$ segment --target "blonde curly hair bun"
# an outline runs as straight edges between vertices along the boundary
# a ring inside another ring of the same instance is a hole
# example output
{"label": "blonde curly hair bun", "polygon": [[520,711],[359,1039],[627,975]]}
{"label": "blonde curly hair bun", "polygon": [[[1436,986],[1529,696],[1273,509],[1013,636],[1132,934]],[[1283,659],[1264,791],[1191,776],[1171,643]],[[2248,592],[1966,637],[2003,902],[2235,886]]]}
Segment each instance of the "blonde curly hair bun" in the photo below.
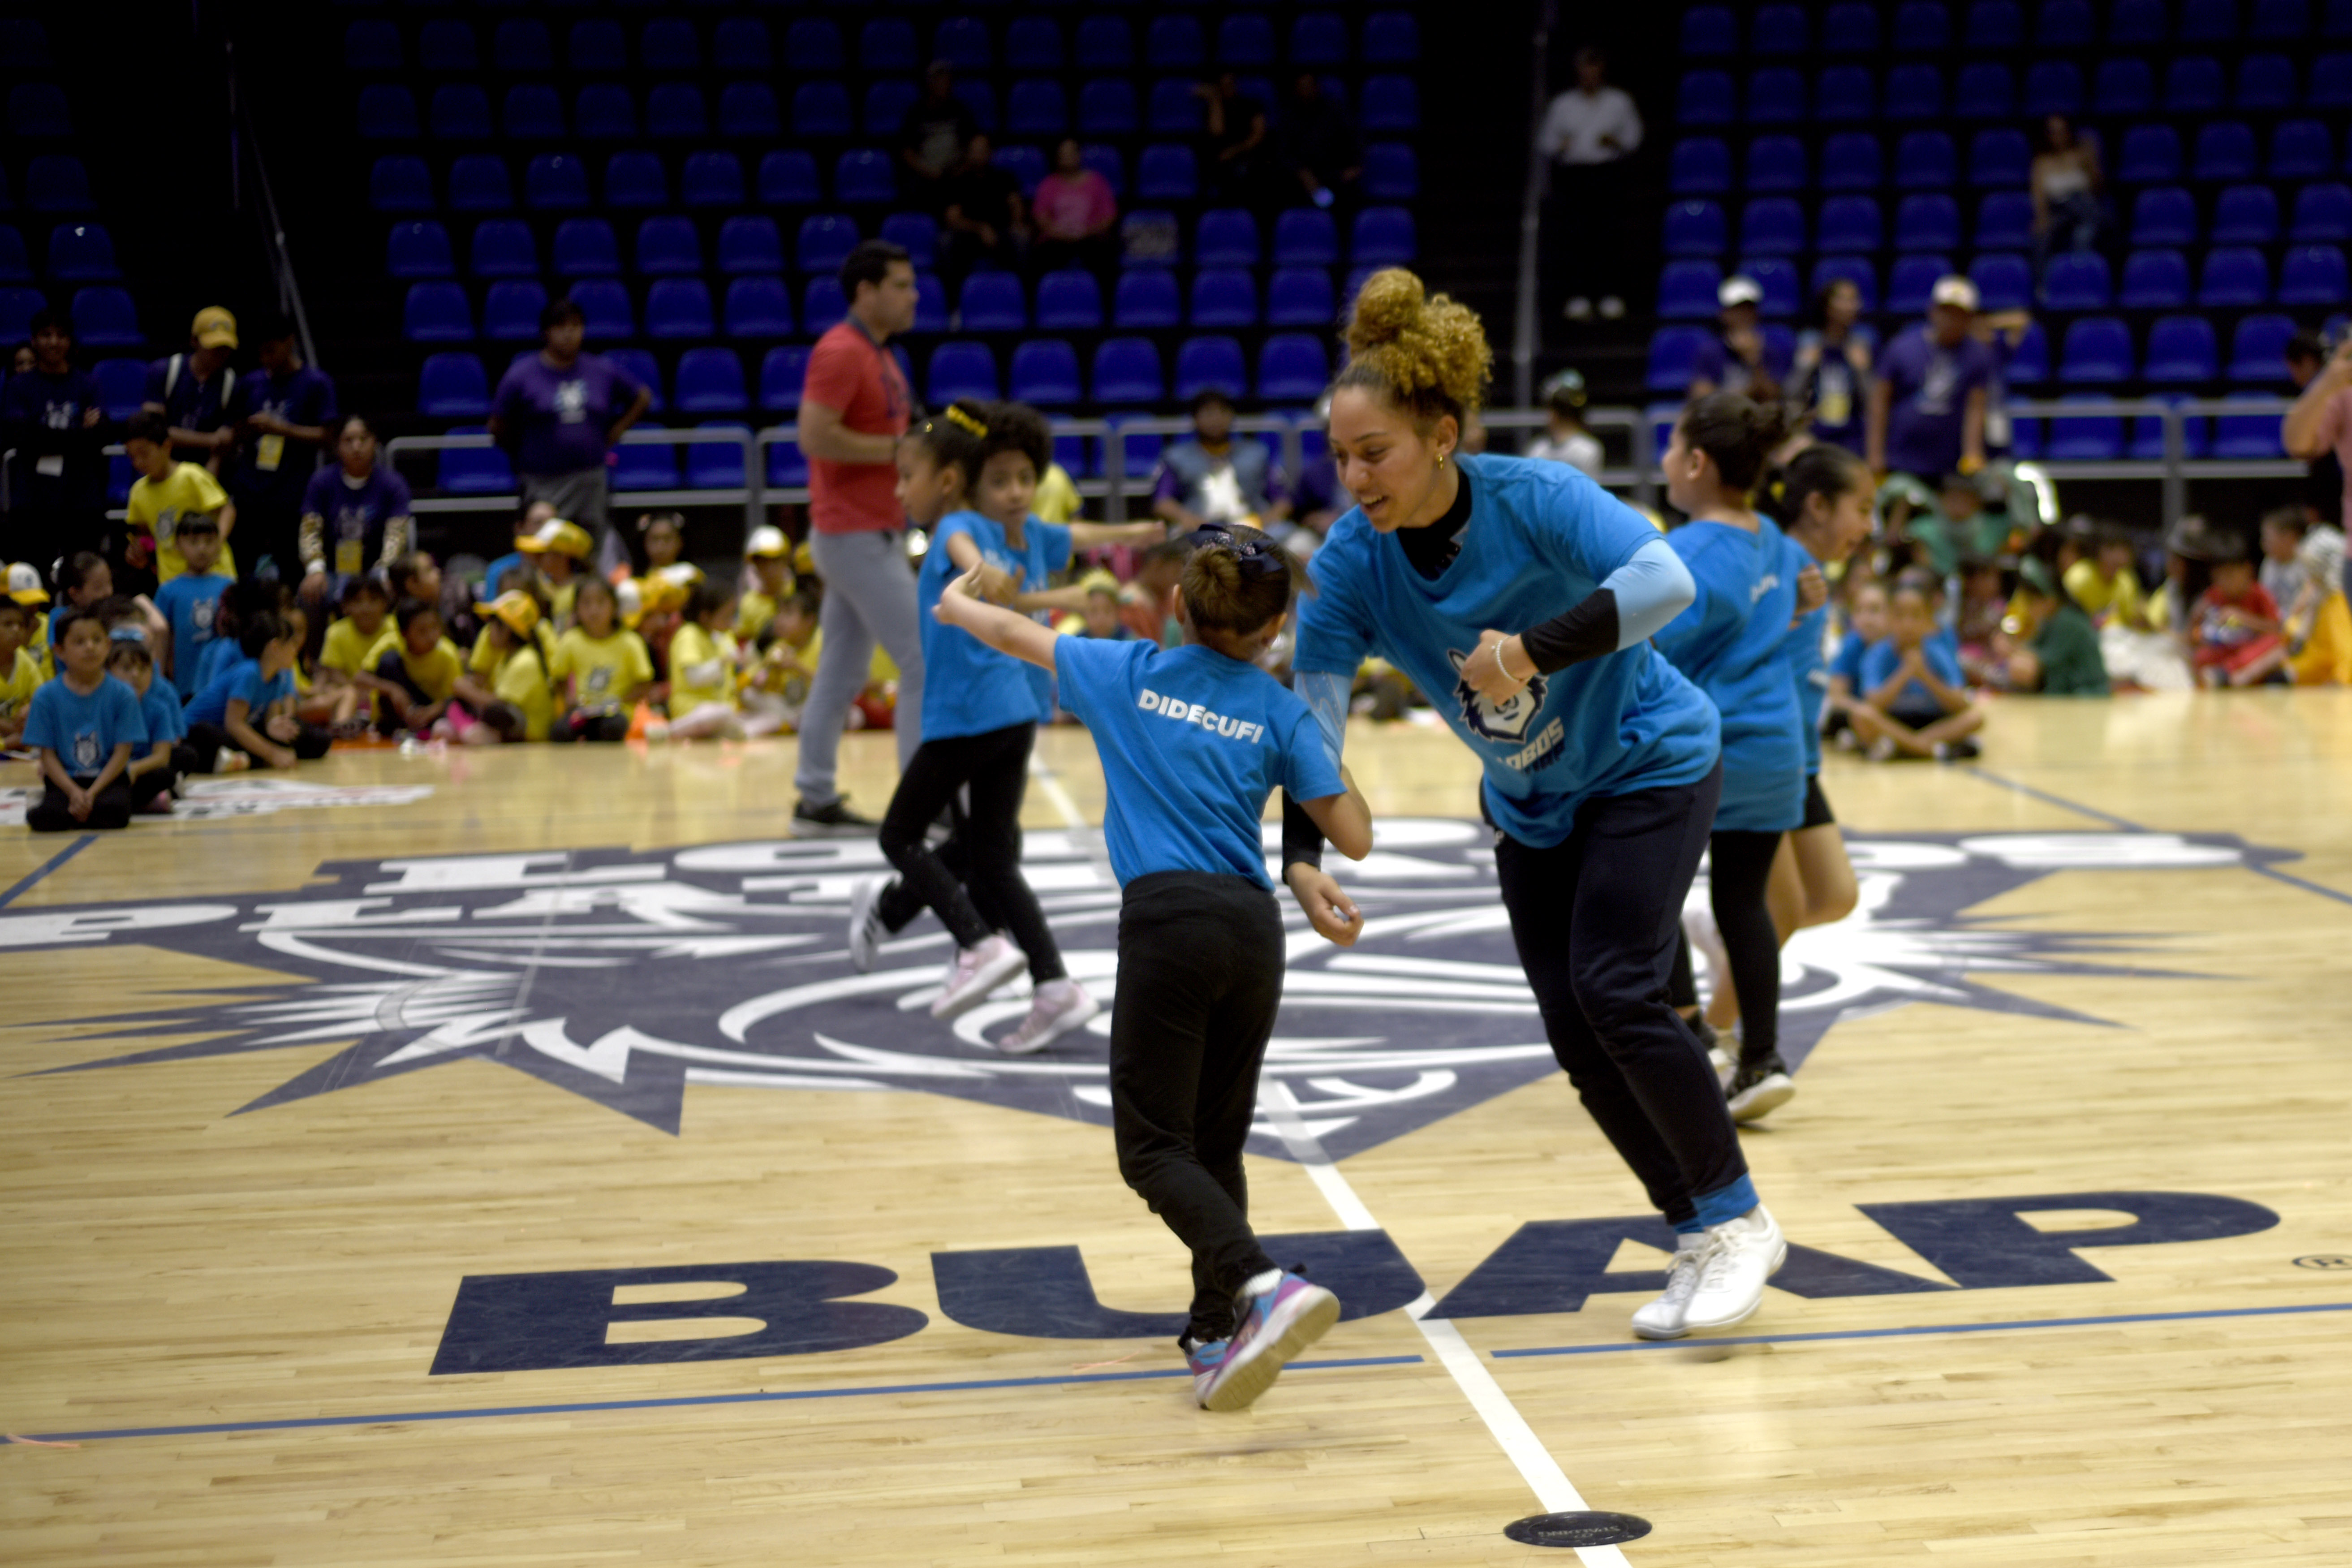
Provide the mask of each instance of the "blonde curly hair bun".
{"label": "blonde curly hair bun", "polygon": [[1350,360],[1335,384],[1375,387],[1426,420],[1446,413],[1459,419],[1480,405],[1493,357],[1481,321],[1473,310],[1444,294],[1429,295],[1421,279],[1406,268],[1391,268],[1376,272],[1363,283],[1356,297],[1344,335]]}

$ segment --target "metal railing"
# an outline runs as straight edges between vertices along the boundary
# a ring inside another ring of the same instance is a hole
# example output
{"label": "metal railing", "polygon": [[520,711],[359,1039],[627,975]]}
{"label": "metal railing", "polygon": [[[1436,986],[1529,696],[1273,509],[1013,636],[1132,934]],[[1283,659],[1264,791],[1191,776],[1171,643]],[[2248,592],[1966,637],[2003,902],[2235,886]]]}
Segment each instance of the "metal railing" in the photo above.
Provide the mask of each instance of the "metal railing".
{"label": "metal railing", "polygon": [[[2197,399],[2125,398],[2010,401],[2004,405],[2011,418],[2067,419],[2154,418],[2161,421],[2164,456],[2160,458],[2088,459],[2040,457],[2029,460],[2053,479],[2129,480],[2153,481],[2161,485],[2163,522],[2168,531],[2187,514],[2187,485],[2189,479],[2291,478],[2305,472],[2305,464],[2283,455],[2266,458],[2189,458],[2186,455],[2186,420],[2220,416],[2282,420],[2293,403],[2286,398]],[[2046,431],[2041,447],[2046,453],[2052,437]]]}

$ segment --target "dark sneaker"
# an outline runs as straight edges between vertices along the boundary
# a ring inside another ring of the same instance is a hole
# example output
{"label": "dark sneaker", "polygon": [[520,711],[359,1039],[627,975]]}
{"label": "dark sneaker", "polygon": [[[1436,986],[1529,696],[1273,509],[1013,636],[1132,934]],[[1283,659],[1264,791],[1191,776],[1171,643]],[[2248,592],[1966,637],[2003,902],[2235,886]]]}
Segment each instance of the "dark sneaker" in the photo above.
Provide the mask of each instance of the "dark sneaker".
{"label": "dark sneaker", "polygon": [[1753,1064],[1741,1063],[1726,1089],[1730,1112],[1735,1122],[1758,1120],[1790,1101],[1795,1094],[1795,1085],[1777,1053]]}
{"label": "dark sneaker", "polygon": [[818,806],[803,799],[796,803],[790,824],[793,836],[802,838],[871,836],[878,832],[879,823],[851,811],[842,798]]}

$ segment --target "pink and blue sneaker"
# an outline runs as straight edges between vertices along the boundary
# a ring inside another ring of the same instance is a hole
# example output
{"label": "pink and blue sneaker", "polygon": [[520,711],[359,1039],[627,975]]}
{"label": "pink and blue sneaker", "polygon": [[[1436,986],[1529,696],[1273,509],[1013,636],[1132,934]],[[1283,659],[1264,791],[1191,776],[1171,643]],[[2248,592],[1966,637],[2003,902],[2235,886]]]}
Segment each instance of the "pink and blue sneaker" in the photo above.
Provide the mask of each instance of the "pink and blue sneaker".
{"label": "pink and blue sneaker", "polygon": [[1182,1345],[1189,1371],[1192,1378],[1196,1401],[1205,1407],[1210,1390],[1223,1366],[1229,1342],[1225,1338],[1205,1342],[1183,1341]]}
{"label": "pink and blue sneaker", "polygon": [[1194,1363],[1196,1389],[1202,1408],[1226,1413],[1247,1408],[1273,1384],[1284,1366],[1307,1350],[1338,1321],[1341,1305],[1331,1292],[1291,1272],[1271,1270],[1248,1281],[1239,1296],[1240,1321],[1218,1363],[1203,1372],[1201,1363]]}

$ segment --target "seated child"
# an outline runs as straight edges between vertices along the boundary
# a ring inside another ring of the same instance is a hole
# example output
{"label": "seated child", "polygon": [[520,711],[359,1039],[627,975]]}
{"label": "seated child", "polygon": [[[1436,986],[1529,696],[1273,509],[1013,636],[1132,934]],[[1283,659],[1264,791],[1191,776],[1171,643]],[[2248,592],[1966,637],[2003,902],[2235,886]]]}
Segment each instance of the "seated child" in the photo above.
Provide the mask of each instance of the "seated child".
{"label": "seated child", "polygon": [[[535,533],[517,541],[517,550],[537,566],[537,594],[550,607],[546,622],[550,637],[572,625],[579,581],[591,574],[588,563],[595,547],[588,532],[578,525],[560,518],[548,520]],[[495,581],[489,584],[492,603],[509,590]]]}
{"label": "seated child", "polygon": [[155,677],[152,653],[133,628],[119,628],[110,635],[108,670],[138,694],[149,737],[144,751],[134,755],[124,774],[132,810],[169,816],[178,781],[196,769],[194,748],[185,743],[185,725],[182,704],[168,684]]}
{"label": "seated child", "polygon": [[646,562],[641,576],[649,577],[680,563],[682,557],[684,517],[677,512],[641,514],[635,523]]}
{"label": "seated child", "polygon": [[480,722],[466,729],[460,737],[467,745],[547,740],[552,718],[553,704],[548,658],[535,635],[543,623],[538,600],[528,592],[511,590],[474,607],[483,625],[472,666],[478,679],[488,683],[491,700],[479,710]]}
{"label": "seated child", "polygon": [[2287,657],[2278,605],[2260,584],[2242,538],[2221,531],[2211,535],[2211,585],[2197,599],[2191,633],[2191,661],[2199,684],[2208,689],[2243,688],[2277,679]]}
{"label": "seated child", "polygon": [[793,576],[791,564],[792,545],[781,529],[764,525],[753,531],[746,544],[745,558],[756,584],[740,596],[734,635],[744,647],[753,647],[761,640],[782,600],[793,590]]}
{"label": "seated child", "polygon": [[775,712],[782,720],[782,729],[795,731],[813,684],[822,643],[817,596],[807,587],[795,587],[780,600],[761,637],[759,658],[749,673],[741,699],[746,708]]}
{"label": "seated child", "polygon": [[[357,677],[357,684],[375,694],[379,703],[378,729],[386,735],[435,733],[451,713],[462,689],[487,704],[489,700],[467,676],[464,662],[454,645],[444,635],[439,609],[429,601],[410,596],[398,601],[393,613],[396,629],[371,651],[371,665]],[[456,732],[453,725],[442,734]]]}
{"label": "seated child", "polygon": [[41,800],[26,809],[26,825],[35,833],[119,828],[127,826],[132,805],[124,776],[135,749],[143,747],[148,736],[137,695],[106,670],[110,641],[99,617],[85,611],[69,608],[52,624],[58,676],[40,686],[32,698],[23,738],[26,744],[37,749],[45,788]]}
{"label": "seated child", "polygon": [[2288,615],[2288,637],[2293,649],[2288,667],[2290,675],[2296,685],[2352,685],[2352,607],[2348,607],[2342,584],[2346,543],[2343,532],[2325,525],[2306,529],[2297,554],[2303,575],[2299,596]]}
{"label": "seated child", "polygon": [[383,637],[392,600],[383,582],[373,575],[354,575],[344,582],[340,597],[342,614],[326,627],[316,663],[316,681],[320,692],[349,689],[354,693],[353,721],[362,726],[374,716],[373,696],[360,686],[357,677],[368,668],[368,656]]}
{"label": "seated child", "polygon": [[727,628],[734,619],[735,594],[716,579],[697,584],[669,646],[670,690],[668,723],[649,728],[646,738],[683,741],[717,735],[731,739],[771,733],[782,727],[782,716],[770,708],[745,711],[737,700],[739,648]]}
{"label": "seated child", "polygon": [[[488,563],[481,583],[486,596],[494,597],[500,584],[514,568],[530,566],[530,558],[521,550],[521,542],[535,535],[558,515],[552,502],[539,499],[530,502],[517,514],[512,522],[513,550]],[[397,591],[399,585],[396,574],[393,583]]]}
{"label": "seated child", "polygon": [[602,579],[588,575],[581,581],[575,605],[577,621],[558,637],[548,668],[564,715],[551,731],[558,740],[618,742],[627,738],[634,704],[651,688],[655,675],[650,655],[638,633],[620,624],[617,595],[613,585]]}
{"label": "seated child", "polygon": [[242,771],[255,763],[282,770],[326,755],[331,740],[324,729],[304,725],[296,715],[296,689],[292,670],[300,644],[301,629],[280,612],[266,609],[245,618],[238,636],[239,658],[219,672],[185,709],[188,736],[199,773]]}
{"label": "seated child", "polygon": [[2301,506],[2291,506],[2273,510],[2263,516],[2258,529],[2262,557],[2258,570],[2258,581],[2284,614],[2299,601],[2305,579],[2298,555],[2308,524]]}
{"label": "seated child", "polygon": [[[45,679],[55,674],[53,646],[55,626],[69,609],[94,611],[104,602],[117,597],[110,567],[103,557],[92,552],[79,552],[66,560],[58,569],[58,599],[47,619],[51,636],[35,638],[36,652],[43,659]],[[152,648],[167,643],[171,628],[147,595],[125,596],[122,603],[135,612]]]}
{"label": "seated child", "polygon": [[1844,585],[1847,628],[1828,667],[1829,687],[1823,712],[1823,733],[1850,747],[1855,744],[1850,713],[1861,692],[1863,663],[1869,648],[1886,637],[1887,598],[1885,583],[1874,577],[1850,575]]}
{"label": "seated child", "polygon": [[1992,558],[1971,555],[1964,558],[1959,571],[1960,591],[1956,627],[1961,668],[1971,680],[1981,684],[1992,675],[1999,663],[2001,626],[2008,611],[2008,595],[2000,565]]}
{"label": "seated child", "polygon": [[1086,574],[1077,584],[1087,594],[1083,610],[1058,622],[1056,628],[1060,633],[1096,640],[1133,641],[1138,635],[1121,617],[1119,583],[1107,571],[1097,569]]}
{"label": "seated child", "polygon": [[1958,659],[1946,637],[1939,636],[1934,614],[1932,580],[1913,569],[1899,575],[1888,602],[1888,637],[1870,649],[1864,659],[1860,697],[1849,710],[1853,729],[1874,760],[1885,761],[1902,756],[1958,760],[1979,754],[1974,742],[1965,739],[1981,727],[1985,717],[1964,689]]}
{"label": "seated child", "polygon": [[27,647],[34,611],[13,596],[0,597],[0,748],[13,748],[20,742],[31,700],[43,680],[39,664]]}
{"label": "seated child", "polygon": [[332,738],[351,738],[364,732],[369,721],[361,712],[362,694],[346,681],[321,681],[316,677],[314,661],[309,657],[310,613],[299,597],[287,595],[280,610],[297,637],[297,654],[291,671],[296,689],[296,716],[304,725],[320,727]]}
{"label": "seated child", "polygon": [[2062,584],[2079,606],[2102,628],[2113,621],[2137,632],[2149,627],[2146,599],[2134,565],[2134,552],[2130,535],[2117,524],[2099,524],[2094,532],[2095,552],[2067,566]]}
{"label": "seated child", "polygon": [[201,513],[181,520],[174,537],[186,570],[159,586],[153,602],[170,627],[170,638],[162,654],[173,689],[184,704],[195,694],[204,657],[221,632],[216,620],[224,596],[236,580],[217,567],[223,545],[215,516]]}
{"label": "seated child", "polygon": [[2022,692],[2039,691],[2052,696],[2107,696],[2111,686],[2102,655],[2098,630],[2042,560],[2030,555],[2020,565],[2019,590],[2028,607],[2032,631],[2027,645],[2011,650],[2007,658],[2007,681],[2011,689]]}

